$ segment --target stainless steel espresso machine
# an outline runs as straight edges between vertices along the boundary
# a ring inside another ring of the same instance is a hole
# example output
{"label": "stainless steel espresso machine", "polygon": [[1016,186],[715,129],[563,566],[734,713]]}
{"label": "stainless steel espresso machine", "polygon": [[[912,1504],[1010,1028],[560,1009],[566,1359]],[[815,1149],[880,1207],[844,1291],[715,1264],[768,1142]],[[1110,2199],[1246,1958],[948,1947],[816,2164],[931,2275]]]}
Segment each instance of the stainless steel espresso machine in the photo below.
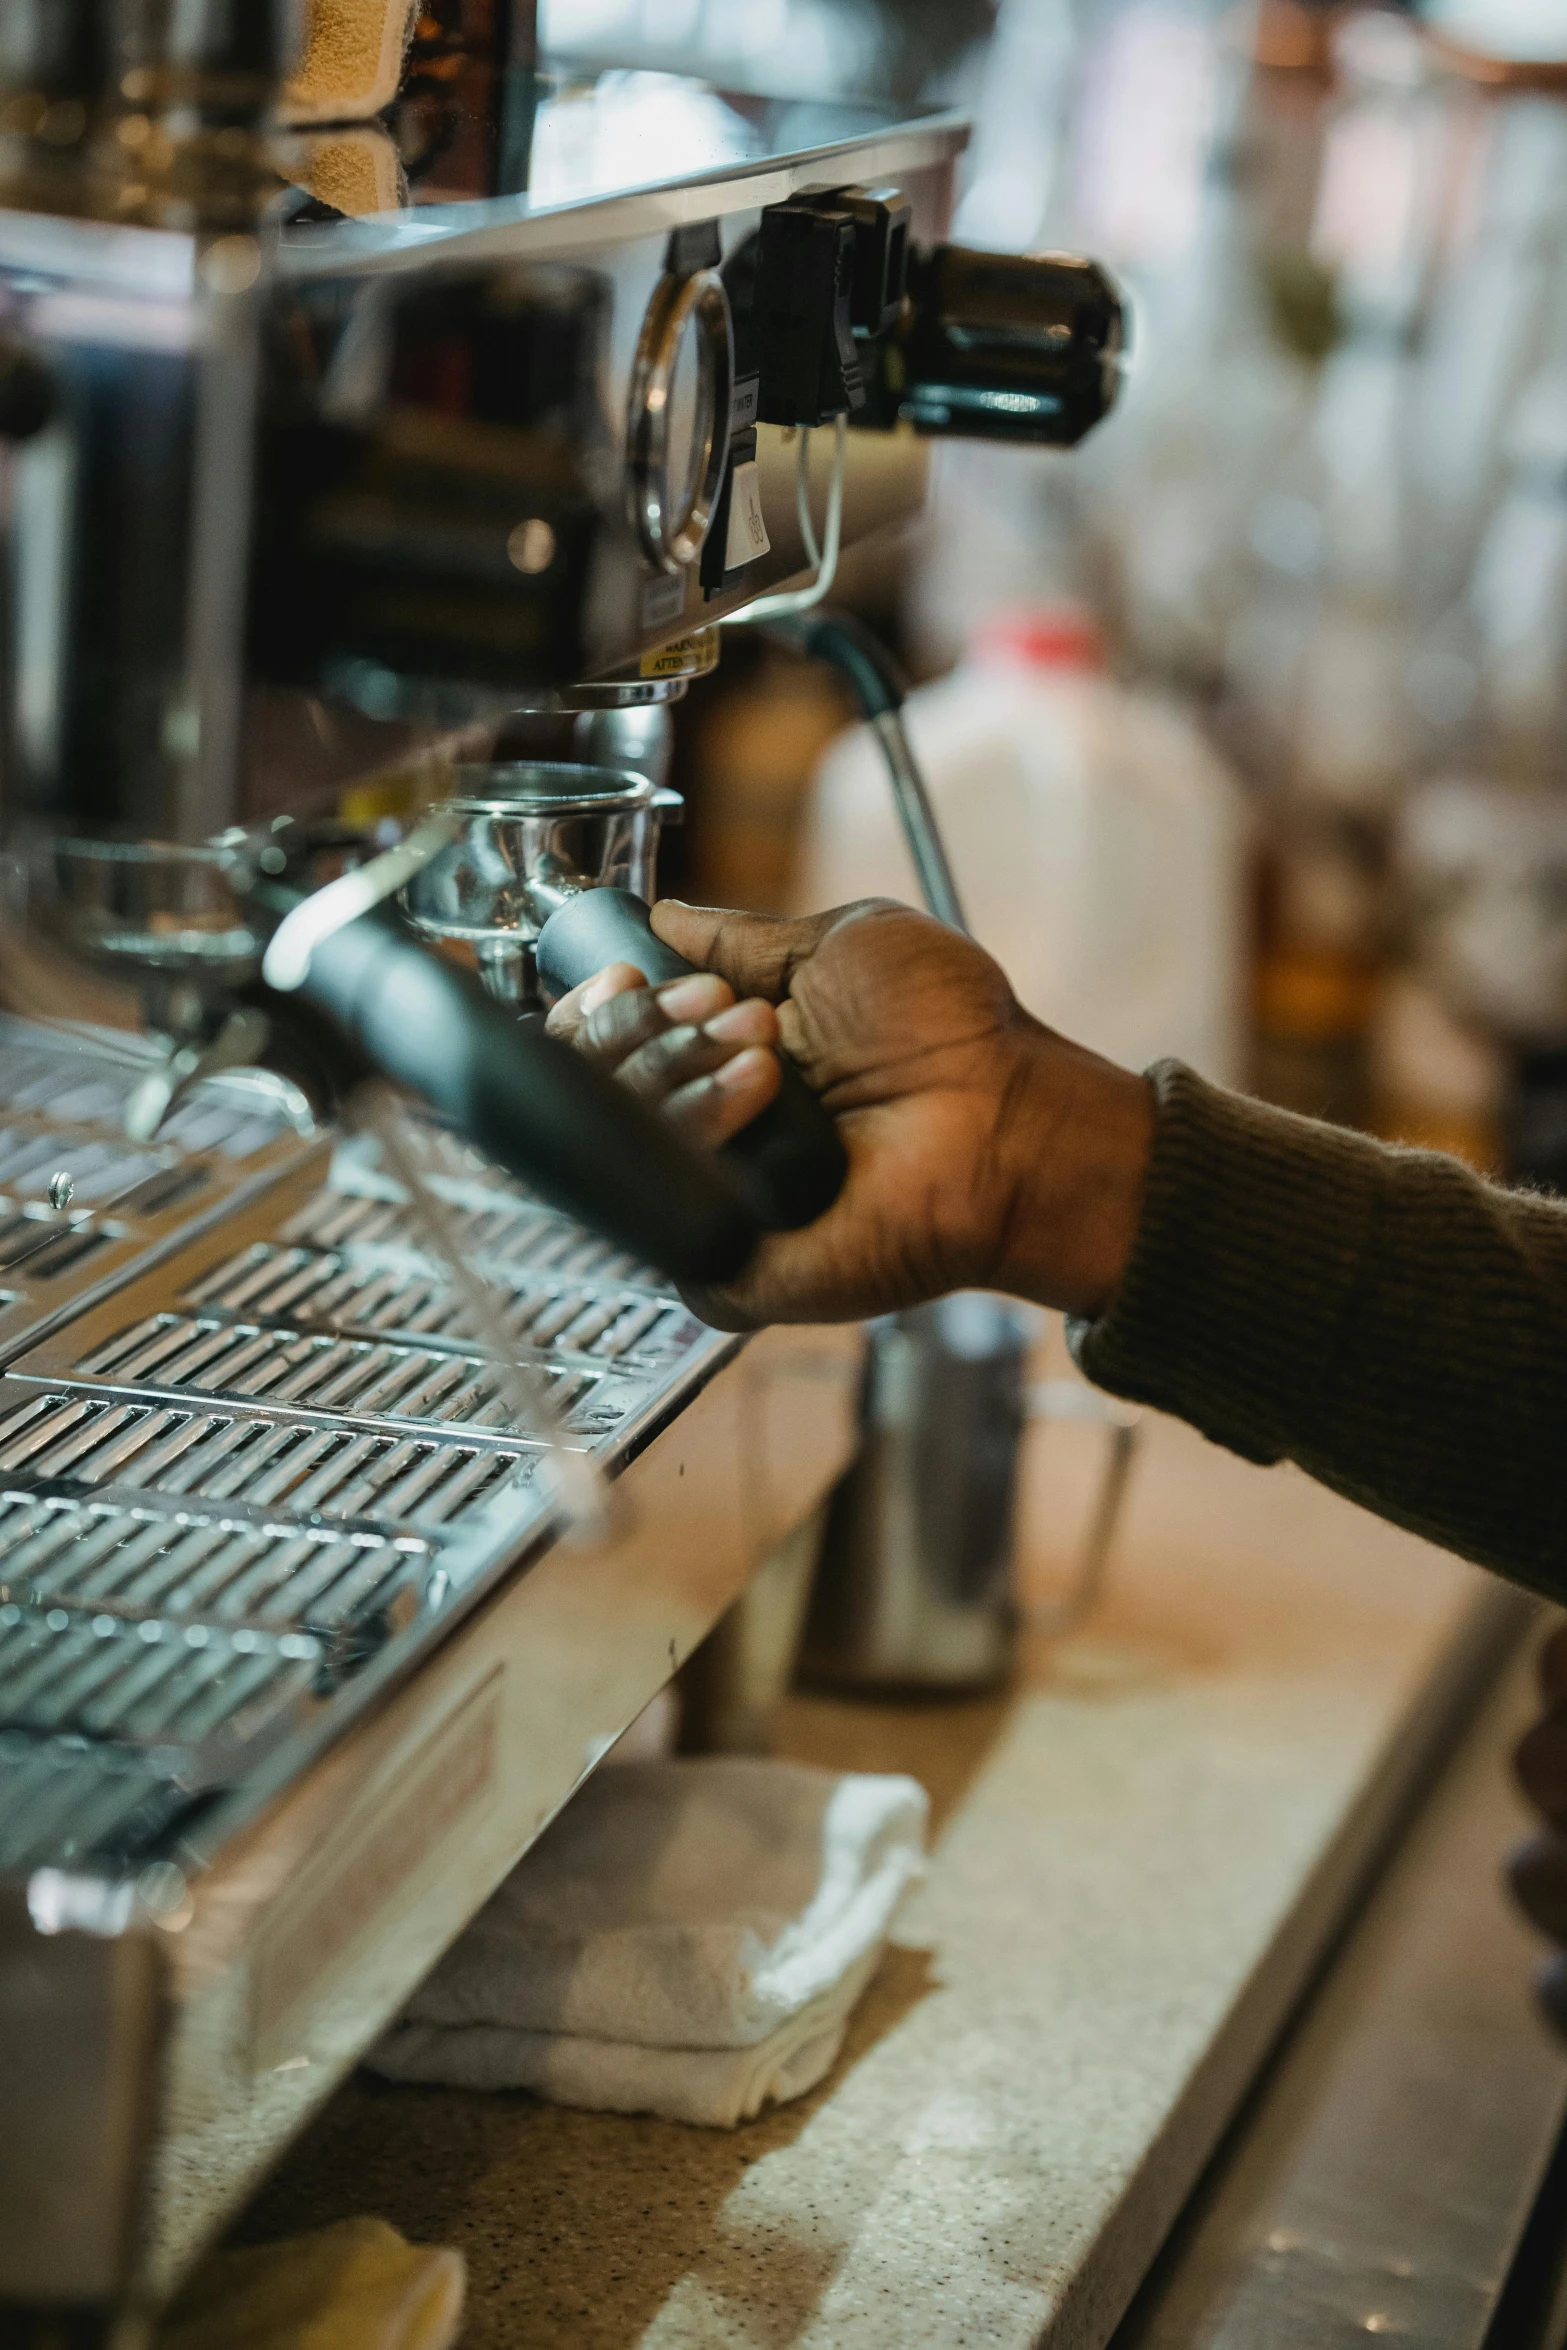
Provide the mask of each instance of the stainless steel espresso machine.
{"label": "stainless steel espresso machine", "polygon": [[[670,804],[632,756],[640,727],[716,658],[718,624],[919,505],[932,432],[1074,441],[1114,397],[1121,328],[1113,290],[1087,263],[964,253],[943,243],[962,122],[735,98],[671,77],[540,64],[521,5],[14,0],[0,14],[0,719],[6,971],[72,1020],[5,1020],[0,1064],[0,2341],[138,2342],[195,2254],[555,1811],[834,1481],[853,1443],[854,1339],[777,1331],[745,1344],[702,1327],[675,1286],[735,1269],[763,1226],[817,1213],[842,1175],[825,1120],[793,1095],[769,1143],[701,1162],[529,1019],[538,931],[583,902],[638,954],[650,822]],[[573,738],[576,772],[537,767],[549,725]]]}

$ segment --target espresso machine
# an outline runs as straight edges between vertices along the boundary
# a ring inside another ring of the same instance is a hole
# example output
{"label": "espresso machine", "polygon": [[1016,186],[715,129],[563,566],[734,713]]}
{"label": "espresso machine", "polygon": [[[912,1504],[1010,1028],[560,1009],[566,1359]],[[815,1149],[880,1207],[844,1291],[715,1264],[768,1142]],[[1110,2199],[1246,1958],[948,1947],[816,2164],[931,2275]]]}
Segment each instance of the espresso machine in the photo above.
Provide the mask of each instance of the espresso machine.
{"label": "espresso machine", "polygon": [[0,2339],[137,2344],[197,2253],[550,1818],[830,1487],[853,1450],[857,1348],[852,1333],[770,1331],[748,1342],[704,1328],[678,1287],[736,1271],[761,1229],[819,1213],[843,1176],[832,1129],[791,1071],[768,1135],[706,1161],[542,1032],[536,972],[552,920],[660,975],[645,917],[658,825],[679,812],[656,770],[665,712],[716,660],[722,623],[824,593],[839,547],[918,511],[932,434],[1075,441],[1114,399],[1122,328],[1114,289],[1086,261],[966,253],[944,242],[963,121],[728,97],[694,81],[539,60],[521,0],[443,0],[422,13],[352,0],[18,0],[0,13],[0,754],[5,976],[67,1016],[0,1026]]}

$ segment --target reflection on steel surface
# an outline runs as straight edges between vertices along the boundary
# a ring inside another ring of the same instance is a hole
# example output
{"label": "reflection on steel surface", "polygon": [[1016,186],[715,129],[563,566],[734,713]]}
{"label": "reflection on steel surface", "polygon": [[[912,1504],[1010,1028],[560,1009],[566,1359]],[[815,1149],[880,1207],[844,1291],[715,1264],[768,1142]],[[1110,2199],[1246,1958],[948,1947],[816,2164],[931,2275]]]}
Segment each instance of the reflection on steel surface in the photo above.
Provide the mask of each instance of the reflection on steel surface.
{"label": "reflection on steel surface", "polygon": [[288,1094],[273,1081],[250,1072],[195,1086],[151,1144],[131,1144],[123,1132],[127,1103],[157,1061],[156,1049],[137,1039],[86,1030],[41,1028],[0,1014],[0,1332],[0,1355],[11,1353],[158,1245],[167,1245],[246,1197],[259,1181],[300,1160],[310,1146],[294,1128]]}
{"label": "reflection on steel surface", "polygon": [[[546,1524],[539,1446],[511,1423],[495,1371],[417,1221],[363,1152],[347,1148],[321,1186],[302,1192],[298,1174],[224,1233],[118,1294],[0,1378],[0,1871],[86,1862],[119,1869],[175,1849],[197,1806],[234,1787],[292,1733],[339,1711],[366,1667],[399,1638],[409,1658],[498,1558],[515,1558]],[[499,1294],[502,1323],[541,1378],[570,1437],[617,1462],[683,1383],[729,1344],[703,1329],[652,1272],[519,1191],[459,1144],[430,1143],[458,1246]],[[0,1058],[0,1171],[60,1164],[62,1118],[82,1124],[70,1162],[106,1195],[182,1165],[181,1151],[245,1157],[275,1144],[278,1130],[241,1097],[183,1104],[171,1146],[141,1152],[106,1136],[138,1071],[47,1032],[8,1029]]]}

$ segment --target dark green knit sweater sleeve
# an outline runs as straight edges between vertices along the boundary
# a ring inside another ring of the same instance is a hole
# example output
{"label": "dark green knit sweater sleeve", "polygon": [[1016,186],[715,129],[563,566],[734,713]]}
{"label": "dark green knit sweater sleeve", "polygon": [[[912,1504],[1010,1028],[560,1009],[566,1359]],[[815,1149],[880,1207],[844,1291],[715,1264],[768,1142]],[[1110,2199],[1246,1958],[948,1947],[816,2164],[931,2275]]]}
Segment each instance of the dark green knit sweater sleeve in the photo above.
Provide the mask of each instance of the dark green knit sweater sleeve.
{"label": "dark green knit sweater sleeve", "polygon": [[1070,1329],[1079,1365],[1100,1386],[1180,1415],[1226,1447],[1263,1463],[1287,1457],[1362,1504],[1559,1600],[1567,1598],[1567,1205],[1490,1185],[1447,1157],[1393,1148],[1216,1089],[1176,1062],[1149,1072],[1160,1107],[1140,1223],[1127,1270],[1105,1315]]}

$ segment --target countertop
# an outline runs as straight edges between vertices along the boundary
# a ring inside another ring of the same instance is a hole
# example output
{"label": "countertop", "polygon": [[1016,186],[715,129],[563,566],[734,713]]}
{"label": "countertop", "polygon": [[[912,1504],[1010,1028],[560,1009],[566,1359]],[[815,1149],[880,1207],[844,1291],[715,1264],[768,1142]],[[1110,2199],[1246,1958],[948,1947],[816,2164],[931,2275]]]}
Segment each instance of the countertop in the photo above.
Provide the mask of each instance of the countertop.
{"label": "countertop", "polygon": [[[1251,1468],[1170,1422],[1149,1421],[1105,1601],[1082,1634],[1060,1643],[1028,1638],[1016,1686],[1004,1697],[909,1706],[791,1697],[778,1728],[781,1751],[841,1767],[912,1770],[934,1798],[935,1862],[853,2023],[842,2061],[817,2093],[732,2134],[547,2108],[526,2098],[389,2087],[358,2075],[341,2089],[240,2221],[250,2241],[377,2211],[414,2239],[457,2245],[470,2263],[470,2350],[763,2350],[1103,2344],[1302,1984],[1347,1893],[1430,1754],[1434,1687],[1496,1630],[1499,1587],[1456,1560],[1373,1520],[1291,1470]],[[1026,1463],[1022,1548],[1028,1594],[1058,1589],[1090,1486],[1094,1433],[1067,1427],[1032,1434]]]}

